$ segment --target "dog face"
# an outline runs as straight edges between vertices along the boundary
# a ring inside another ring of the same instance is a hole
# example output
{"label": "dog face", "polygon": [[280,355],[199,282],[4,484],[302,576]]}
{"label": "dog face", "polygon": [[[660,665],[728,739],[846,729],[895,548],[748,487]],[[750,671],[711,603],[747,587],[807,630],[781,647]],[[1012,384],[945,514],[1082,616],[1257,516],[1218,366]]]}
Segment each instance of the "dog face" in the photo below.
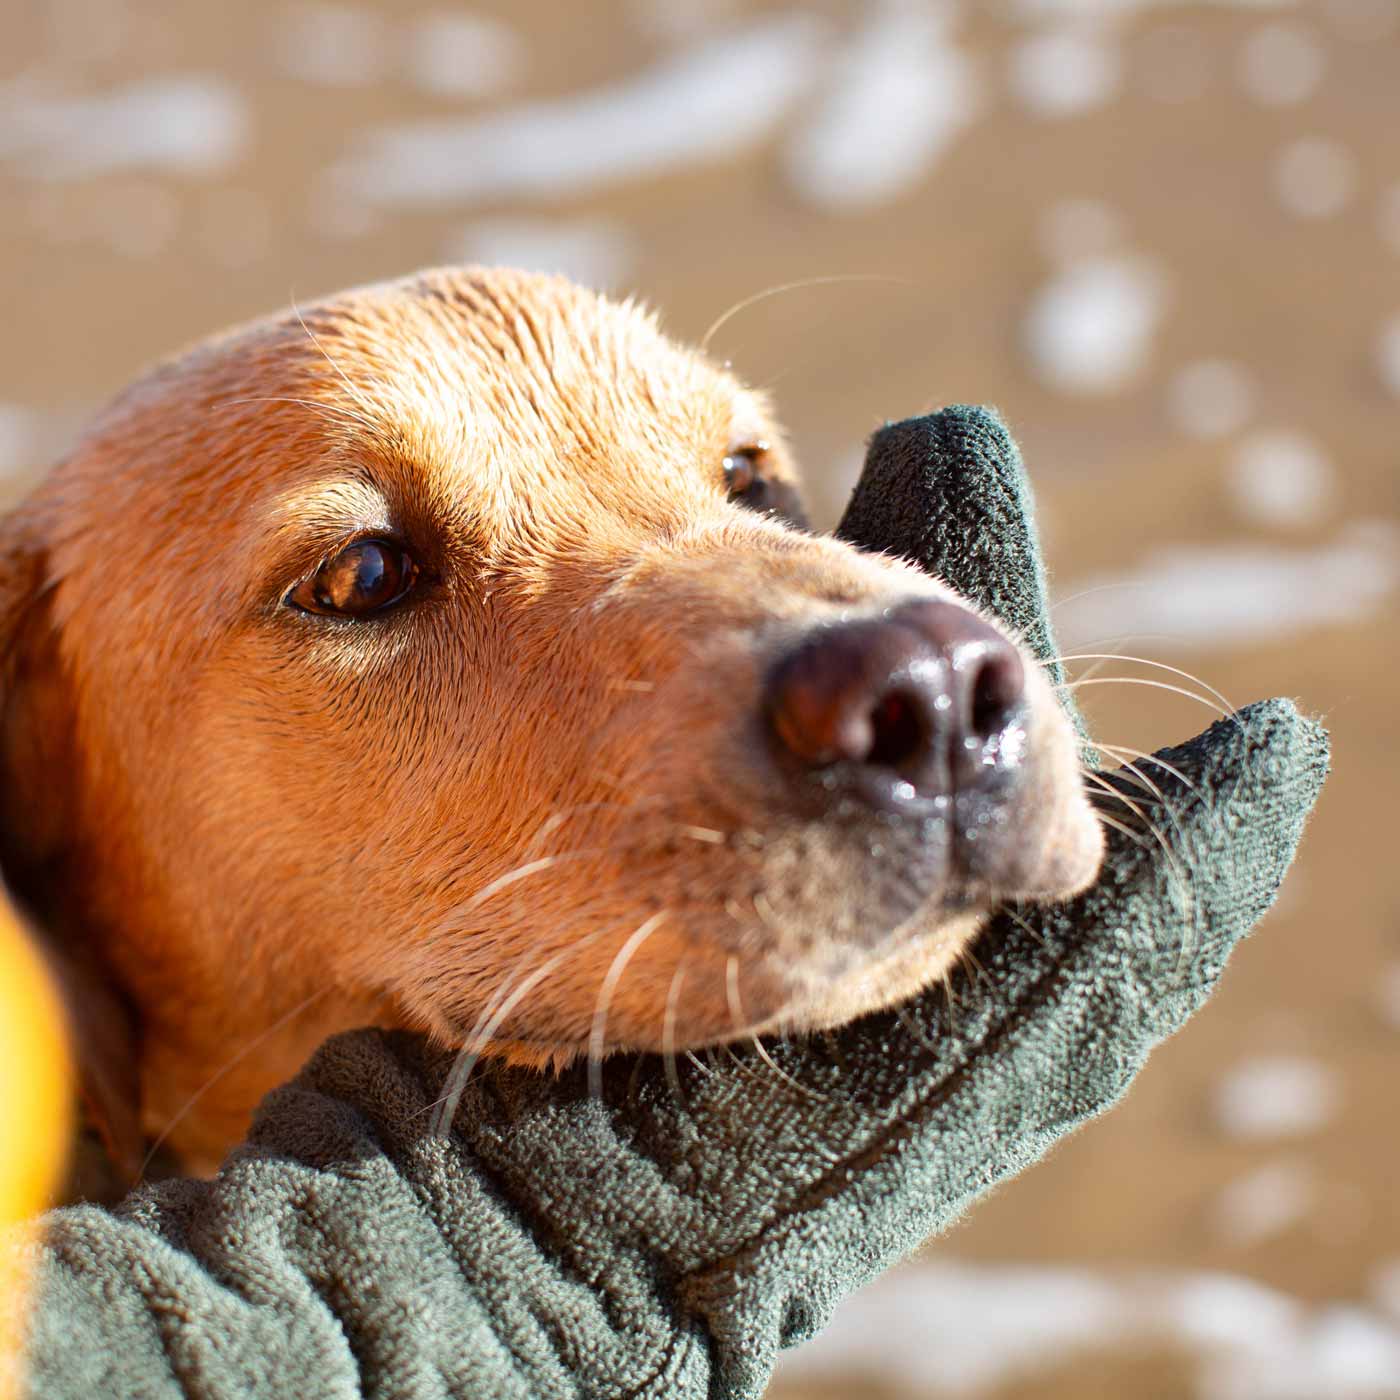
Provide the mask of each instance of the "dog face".
{"label": "dog face", "polygon": [[[191,1155],[214,1154],[240,1131],[254,1102],[328,1031],[377,1019],[544,1064],[616,1048],[679,1049],[770,1029],[827,1026],[908,994],[945,971],[988,906],[1004,898],[1069,894],[1095,875],[1101,838],[1079,780],[1072,734],[1038,666],[929,575],[798,528],[794,471],[766,404],[725,372],[664,339],[647,316],[552,279],[466,269],[363,290],[205,344],[139,381],[9,525],[8,859],[22,894],[68,941],[89,943],[137,1015],[146,1131],[183,1115],[173,1140]],[[185,1102],[236,1056],[238,1065],[188,1114]]]}

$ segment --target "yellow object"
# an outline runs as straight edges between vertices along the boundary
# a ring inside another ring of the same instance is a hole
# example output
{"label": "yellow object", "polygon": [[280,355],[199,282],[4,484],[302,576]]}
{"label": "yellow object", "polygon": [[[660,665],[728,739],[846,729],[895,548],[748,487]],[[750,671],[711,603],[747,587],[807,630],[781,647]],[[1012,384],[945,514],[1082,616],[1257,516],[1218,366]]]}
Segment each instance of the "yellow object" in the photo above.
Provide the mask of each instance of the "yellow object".
{"label": "yellow object", "polygon": [[71,1074],[59,999],[48,972],[7,899],[0,893],[0,1400],[8,1400],[15,1392],[17,1332],[22,1316],[24,1287],[21,1231],[13,1230],[51,1204],[65,1165],[71,1130]]}

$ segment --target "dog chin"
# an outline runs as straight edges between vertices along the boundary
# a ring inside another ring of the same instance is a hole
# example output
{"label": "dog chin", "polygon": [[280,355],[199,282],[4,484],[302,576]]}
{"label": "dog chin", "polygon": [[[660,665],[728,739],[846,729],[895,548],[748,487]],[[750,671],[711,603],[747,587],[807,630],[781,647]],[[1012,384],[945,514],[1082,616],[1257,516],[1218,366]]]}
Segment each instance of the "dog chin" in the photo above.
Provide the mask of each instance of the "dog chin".
{"label": "dog chin", "polygon": [[[911,913],[906,903],[882,909],[867,901],[853,910],[847,924],[859,922],[864,937],[830,936],[808,944],[800,958],[775,952],[762,960],[775,1009],[760,1022],[759,1030],[800,1031],[829,1029],[910,998],[943,979],[959,965],[996,907],[1009,900],[1048,902],[1069,898],[1091,885],[1101,865],[1103,844],[1101,826],[1087,816],[1014,873],[1014,887],[954,873],[926,892]],[[904,902],[914,897],[908,885],[903,887]]]}
{"label": "dog chin", "polygon": [[893,932],[881,952],[847,960],[845,965],[789,970],[787,1001],[759,1030],[795,1033],[833,1029],[870,1013],[904,1002],[943,980],[959,964],[988,915],[984,909],[972,909],[951,917],[932,912],[914,917]]}

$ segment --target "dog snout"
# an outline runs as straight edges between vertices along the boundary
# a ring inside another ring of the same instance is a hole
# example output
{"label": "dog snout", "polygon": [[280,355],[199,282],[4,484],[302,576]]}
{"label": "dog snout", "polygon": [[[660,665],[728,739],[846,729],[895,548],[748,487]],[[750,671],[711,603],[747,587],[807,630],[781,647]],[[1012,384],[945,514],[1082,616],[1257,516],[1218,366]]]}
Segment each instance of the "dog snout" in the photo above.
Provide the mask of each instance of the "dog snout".
{"label": "dog snout", "polygon": [[1011,741],[1019,729],[1025,706],[1026,677],[1019,652],[1006,638],[968,609],[944,600],[916,600],[878,616],[824,625],[807,634],[778,661],[767,681],[765,703],[768,724],[781,752],[807,770],[829,770],[859,776],[858,789],[868,796],[934,797],[982,790],[1016,766],[1019,754]]}

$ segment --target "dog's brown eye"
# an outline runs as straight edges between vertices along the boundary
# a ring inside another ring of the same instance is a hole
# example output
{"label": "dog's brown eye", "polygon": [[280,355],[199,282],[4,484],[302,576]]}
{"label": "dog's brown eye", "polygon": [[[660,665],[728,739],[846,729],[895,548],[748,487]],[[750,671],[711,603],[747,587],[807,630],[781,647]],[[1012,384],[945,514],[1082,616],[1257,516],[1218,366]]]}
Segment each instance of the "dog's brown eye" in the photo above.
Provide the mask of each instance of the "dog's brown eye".
{"label": "dog's brown eye", "polygon": [[322,564],[315,574],[300,585],[288,596],[294,606],[309,612],[350,617],[361,617],[383,609],[402,598],[417,581],[418,567],[404,549],[392,541],[370,539],[356,541]]}
{"label": "dog's brown eye", "polygon": [[759,443],[730,452],[724,459],[724,474],[729,499],[759,513],[775,516],[796,527],[806,528],[807,520],[797,493],[786,481],[769,479],[763,472],[763,459],[768,450],[767,443]]}
{"label": "dog's brown eye", "polygon": [[761,458],[766,448],[762,443],[730,452],[724,459],[724,471],[727,490],[730,497],[760,510],[764,509],[767,484],[760,467]]}

